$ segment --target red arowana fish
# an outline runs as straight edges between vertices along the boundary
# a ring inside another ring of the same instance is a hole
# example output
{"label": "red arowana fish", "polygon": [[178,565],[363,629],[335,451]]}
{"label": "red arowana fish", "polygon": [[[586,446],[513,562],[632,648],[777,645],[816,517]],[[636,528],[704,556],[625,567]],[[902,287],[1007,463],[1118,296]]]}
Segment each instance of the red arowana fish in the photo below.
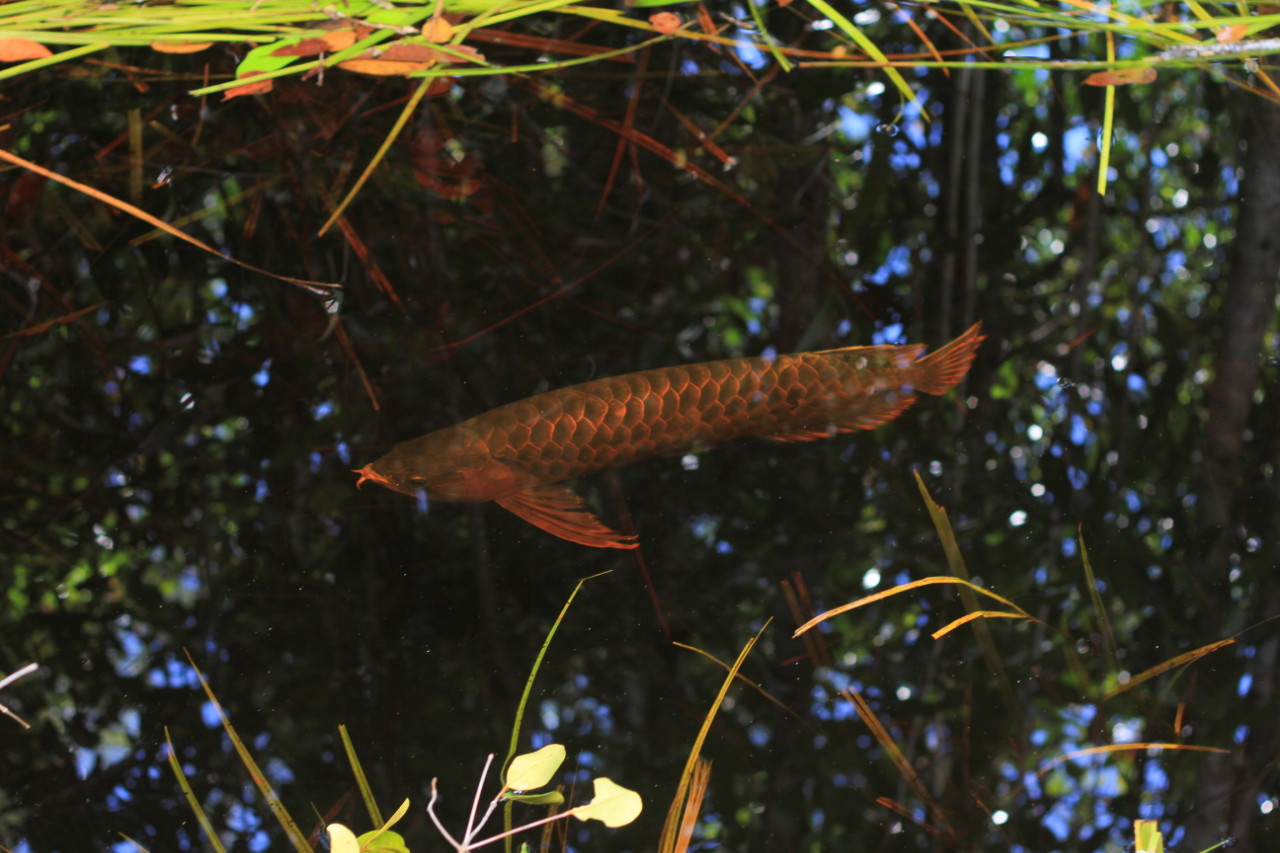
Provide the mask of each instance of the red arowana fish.
{"label": "red arowana fish", "polygon": [[741,358],[656,369],[583,383],[503,405],[457,425],[396,445],[387,455],[354,473],[394,490],[439,501],[492,501],[551,534],[592,547],[635,548],[634,537],[618,533],[581,508],[581,499],[559,482],[637,460],[711,446],[731,439],[754,436],[780,441],[807,441],[878,426],[901,415],[915,400],[915,391],[941,396],[966,375],[982,336],[979,323],[932,355],[924,356],[923,344],[855,347],[771,358]]}

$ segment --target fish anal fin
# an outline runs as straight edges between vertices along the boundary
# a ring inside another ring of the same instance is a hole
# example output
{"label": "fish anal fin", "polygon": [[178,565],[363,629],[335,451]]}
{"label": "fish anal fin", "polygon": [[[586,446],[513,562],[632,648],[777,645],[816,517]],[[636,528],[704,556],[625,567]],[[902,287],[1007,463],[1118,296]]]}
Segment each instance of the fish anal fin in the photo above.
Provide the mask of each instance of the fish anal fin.
{"label": "fish anal fin", "polygon": [[605,526],[596,516],[582,509],[582,500],[568,488],[557,484],[539,484],[497,499],[499,505],[526,521],[554,535],[572,542],[591,547],[629,549],[636,548],[635,536],[627,536]]}

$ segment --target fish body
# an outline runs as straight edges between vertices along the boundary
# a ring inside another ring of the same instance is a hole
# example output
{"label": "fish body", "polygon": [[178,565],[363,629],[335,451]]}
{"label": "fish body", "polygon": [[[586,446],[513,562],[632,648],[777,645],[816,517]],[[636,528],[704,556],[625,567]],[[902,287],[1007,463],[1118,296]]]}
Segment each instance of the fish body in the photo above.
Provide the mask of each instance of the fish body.
{"label": "fish body", "polygon": [[956,385],[967,372],[982,337],[978,324],[932,355],[924,356],[924,345],[854,347],[770,358],[741,358],[649,370],[574,385],[503,405],[457,425],[396,445],[388,454],[359,471],[361,484],[368,479],[399,492],[438,501],[492,501],[560,538],[595,547],[634,548],[634,538],[615,532],[581,509],[581,500],[559,482],[643,459],[710,447],[729,440],[752,436],[781,441],[808,441],[862,429],[872,429],[896,417],[913,404],[917,392],[940,395]]}

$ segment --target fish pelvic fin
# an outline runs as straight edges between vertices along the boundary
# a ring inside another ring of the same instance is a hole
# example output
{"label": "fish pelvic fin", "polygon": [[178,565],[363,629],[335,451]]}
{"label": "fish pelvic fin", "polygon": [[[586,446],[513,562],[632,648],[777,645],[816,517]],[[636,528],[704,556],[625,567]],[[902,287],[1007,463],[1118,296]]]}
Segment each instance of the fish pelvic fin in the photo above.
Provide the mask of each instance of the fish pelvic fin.
{"label": "fish pelvic fin", "polygon": [[557,484],[539,484],[497,499],[499,505],[526,521],[558,537],[589,547],[631,549],[638,547],[634,537],[622,534],[604,525],[596,516],[582,509],[582,500],[568,488]]}
{"label": "fish pelvic fin", "polygon": [[917,361],[912,368],[912,385],[916,391],[936,396],[943,394],[959,383],[966,375],[975,356],[977,347],[986,339],[981,333],[981,323],[976,323],[961,335],[938,350]]}

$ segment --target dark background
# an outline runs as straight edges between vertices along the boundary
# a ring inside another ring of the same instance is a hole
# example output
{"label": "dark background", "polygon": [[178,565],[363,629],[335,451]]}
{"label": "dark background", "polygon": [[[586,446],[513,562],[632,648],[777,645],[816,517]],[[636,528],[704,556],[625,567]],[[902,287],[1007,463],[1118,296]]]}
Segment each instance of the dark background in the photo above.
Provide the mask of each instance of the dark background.
{"label": "dark background", "polygon": [[[121,844],[123,832],[155,851],[205,846],[164,760],[164,727],[230,850],[287,845],[223,734],[183,656],[188,649],[305,832],[353,785],[336,727],[347,724],[384,811],[414,801],[402,828],[412,850],[443,848],[422,811],[437,775],[446,825],[460,828],[486,753],[505,753],[517,701],[537,651],[578,578],[609,571],[585,584],[549,650],[526,714],[521,746],[565,743],[579,803],[598,774],[640,791],[646,812],[619,831],[572,822],[570,850],[651,850],[721,670],[674,639],[728,660],[772,618],[743,671],[795,714],[737,685],[703,750],[715,763],[696,843],[704,850],[1123,849],[1135,818],[1159,819],[1169,844],[1194,853],[1230,834],[1248,851],[1277,847],[1277,622],[1252,627],[1280,613],[1276,281],[1280,204],[1280,112],[1258,97],[1194,72],[1119,90],[1110,188],[1097,197],[1095,140],[1104,94],[1068,72],[910,71],[927,123],[872,71],[823,68],[773,74],[770,58],[671,41],[640,54],[536,77],[602,118],[621,122],[634,92],[636,128],[707,171],[723,189],[644,149],[618,154],[619,136],[517,77],[469,77],[423,104],[346,215],[367,256],[340,230],[314,235],[388,132],[414,82],[329,73],[322,88],[288,78],[263,97],[191,99],[205,68],[230,74],[236,48],[181,58],[127,50],[4,84],[4,148],[127,200],[133,160],[145,162],[139,206],[168,221],[222,203],[187,230],[238,258],[280,274],[344,285],[336,315],[317,297],[163,237],[134,244],[151,226],[16,168],[4,172],[4,335],[101,303],[81,320],[0,342],[3,418],[0,668],[43,667],[0,697],[33,728],[0,718],[0,841],[12,850],[69,853]],[[896,341],[945,342],[977,319],[989,334],[965,386],[873,432],[796,446],[751,441],[586,478],[574,487],[610,526],[634,522],[652,593],[634,553],[588,549],[548,536],[495,506],[431,505],[355,484],[352,472],[400,442],[533,393],[599,376],[725,357]],[[970,572],[1050,626],[991,619],[990,630],[1019,705],[1004,702],[967,627],[934,642],[928,634],[965,612],[954,594],[932,586],[840,617],[811,647],[790,638],[797,617],[948,568],[911,471],[949,512]],[[950,842],[876,801],[886,796],[923,819],[923,808],[836,689],[859,686],[957,830]],[[1081,529],[1127,674],[1250,628],[1230,647],[1102,703],[1114,684],[1075,537]],[[1129,740],[1226,747],[1231,754],[1129,751],[1037,769],[1067,751]],[[769,28],[785,42],[827,50],[833,36],[806,28],[809,8],[771,10]],[[676,110],[709,134],[751,95],[715,142],[738,163],[727,171],[676,117]],[[887,17],[867,30],[887,52],[917,49]],[[571,39],[582,21],[522,21],[520,32]],[[1054,55],[1101,53],[1097,40],[1053,43]],[[488,44],[491,62],[529,62],[532,53]],[[620,47],[631,37],[599,26],[583,41]],[[357,795],[337,819],[368,830]],[[141,151],[128,143],[130,110],[144,123]]]}

